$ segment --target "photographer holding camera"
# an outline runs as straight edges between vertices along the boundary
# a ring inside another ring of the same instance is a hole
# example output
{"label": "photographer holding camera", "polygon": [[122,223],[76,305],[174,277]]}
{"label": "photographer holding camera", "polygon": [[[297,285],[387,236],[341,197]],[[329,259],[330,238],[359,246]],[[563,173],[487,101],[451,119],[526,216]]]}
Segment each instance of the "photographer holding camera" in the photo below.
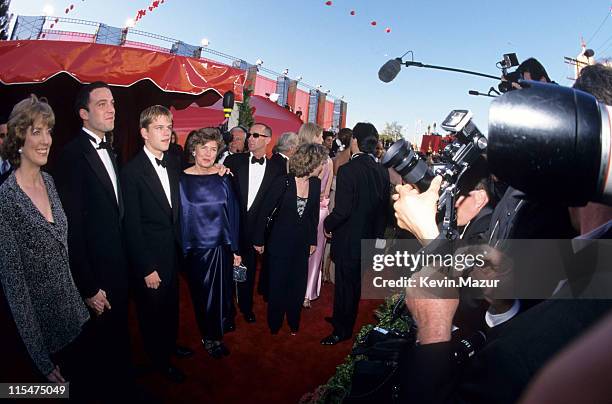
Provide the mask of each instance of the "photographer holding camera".
{"label": "photographer holding camera", "polygon": [[[512,403],[517,401],[525,387],[542,366],[612,308],[612,299],[549,299],[534,306],[490,333],[488,344],[460,368],[454,360],[451,330],[459,298],[418,297],[420,291],[408,287],[406,303],[417,325],[419,345],[413,350],[405,373],[402,394],[406,401],[421,403],[467,402],[472,403]],[[497,99],[491,107],[489,138],[489,161],[495,174],[537,199],[567,202],[566,206],[584,205],[588,201],[611,201],[612,191],[609,181],[610,170],[608,106],[597,104],[594,98],[584,93],[561,87],[525,82],[520,90],[511,92]],[[399,195],[395,207],[398,225],[412,232],[427,248],[438,248],[442,243],[435,219],[441,179],[437,176],[424,193],[411,186],[398,186]],[[596,271],[581,264],[581,272],[558,290],[554,297],[592,296],[593,290],[610,293],[610,273]],[[585,67],[574,87],[593,94],[603,103],[612,105],[612,68],[600,66]],[[591,210],[598,210],[597,222],[591,222],[592,231],[579,237],[583,239],[604,239],[612,237],[612,214],[600,205],[588,205],[582,208],[572,209],[572,218],[582,217]],[[509,113],[516,106],[529,108],[536,118],[529,123],[518,120]],[[501,265],[502,252],[489,256],[488,265],[494,268]],[[536,157],[550,158],[549,165],[543,168]]]}

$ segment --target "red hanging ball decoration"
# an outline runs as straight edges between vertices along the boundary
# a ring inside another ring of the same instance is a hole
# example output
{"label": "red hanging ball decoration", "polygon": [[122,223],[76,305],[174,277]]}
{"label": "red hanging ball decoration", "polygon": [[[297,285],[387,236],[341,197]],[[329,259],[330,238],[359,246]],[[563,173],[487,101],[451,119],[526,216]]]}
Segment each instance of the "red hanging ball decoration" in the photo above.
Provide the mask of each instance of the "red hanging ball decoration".
{"label": "red hanging ball decoration", "polygon": [[70,5],[70,10],[73,10],[74,9],[74,5]]}
{"label": "red hanging ball decoration", "polygon": [[59,19],[57,17],[54,22],[57,23],[58,23]]}
{"label": "red hanging ball decoration", "polygon": [[385,32],[388,33],[392,32],[391,31],[391,29],[390,28],[386,28]]}
{"label": "red hanging ball decoration", "polygon": [[153,7],[150,6],[148,7],[149,11],[153,11]]}
{"label": "red hanging ball decoration", "polygon": [[65,11],[66,14],[68,14],[69,10],[69,8],[66,8]]}
{"label": "red hanging ball decoration", "polygon": [[53,22],[50,26],[50,28],[51,30],[54,26]]}
{"label": "red hanging ball decoration", "polygon": [[43,33],[41,36],[41,38],[45,38],[46,36],[47,35]]}
{"label": "red hanging ball decoration", "polygon": [[163,4],[164,2],[164,0],[160,0],[160,4]]}
{"label": "red hanging ball decoration", "polygon": [[327,1],[324,3],[328,6],[331,6],[332,5],[332,1]]}
{"label": "red hanging ball decoration", "polygon": [[372,21],[370,24],[373,26],[376,26],[377,24],[377,22],[376,21]]}
{"label": "red hanging ball decoration", "polygon": [[350,13],[351,16],[355,16],[356,14],[355,10],[351,10]]}

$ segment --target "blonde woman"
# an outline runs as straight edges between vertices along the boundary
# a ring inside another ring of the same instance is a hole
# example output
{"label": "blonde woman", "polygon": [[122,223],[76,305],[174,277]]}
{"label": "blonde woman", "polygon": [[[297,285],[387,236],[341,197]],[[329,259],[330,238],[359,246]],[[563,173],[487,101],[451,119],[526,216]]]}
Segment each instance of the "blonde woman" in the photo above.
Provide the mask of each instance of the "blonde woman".
{"label": "blonde woman", "polygon": [[[321,270],[326,241],[323,229],[323,221],[329,213],[328,207],[329,203],[329,196],[331,188],[333,176],[333,162],[328,156],[318,177],[321,181],[319,216],[319,221],[317,231],[317,244],[315,252],[309,258],[307,286],[303,304],[304,308],[310,308],[311,302],[319,297],[321,285]],[[319,126],[313,123],[305,123],[300,128],[298,134],[299,144],[323,144],[323,129]]]}

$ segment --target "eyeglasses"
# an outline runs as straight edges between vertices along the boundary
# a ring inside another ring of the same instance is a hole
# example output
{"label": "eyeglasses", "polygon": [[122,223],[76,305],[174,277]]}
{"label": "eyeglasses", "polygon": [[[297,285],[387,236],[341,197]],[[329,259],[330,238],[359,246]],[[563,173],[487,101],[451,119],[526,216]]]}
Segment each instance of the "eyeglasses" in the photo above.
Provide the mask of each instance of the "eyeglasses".
{"label": "eyeglasses", "polygon": [[260,137],[260,136],[263,137],[270,137],[268,136],[263,134],[257,133],[247,133],[247,137],[251,137],[251,136],[256,139]]}

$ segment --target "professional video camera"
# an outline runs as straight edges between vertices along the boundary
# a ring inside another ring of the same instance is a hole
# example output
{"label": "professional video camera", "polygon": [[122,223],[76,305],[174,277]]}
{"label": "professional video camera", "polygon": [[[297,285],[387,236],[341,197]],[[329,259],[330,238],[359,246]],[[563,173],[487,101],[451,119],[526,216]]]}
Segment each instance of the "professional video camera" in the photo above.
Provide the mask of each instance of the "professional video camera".
{"label": "professional video camera", "polygon": [[501,69],[503,77],[505,81],[501,81],[498,86],[499,91],[503,93],[510,91],[514,89],[511,83],[517,83],[522,77],[520,72],[516,70],[512,72],[508,73],[508,69],[519,65],[518,59],[515,53],[503,54],[503,60],[497,62],[497,66]]}
{"label": "professional video camera", "polygon": [[492,102],[489,115],[488,146],[488,162],[490,170],[501,180],[535,198],[543,200],[552,200],[572,206],[583,205],[590,201],[612,204],[612,144],[610,119],[612,115],[609,106],[599,102],[590,94],[563,86],[532,81],[521,81],[521,90],[507,93]]}
{"label": "professional video camera", "polygon": [[456,220],[455,203],[460,191],[460,179],[469,168],[481,158],[487,147],[487,140],[472,121],[472,113],[467,110],[453,110],[441,124],[442,128],[451,133],[455,139],[444,148],[441,154],[439,163],[429,166],[420,154],[414,151],[409,143],[403,139],[396,142],[391,146],[382,159],[382,163],[385,167],[393,168],[401,175],[405,182],[414,185],[422,192],[428,189],[433,178],[437,175],[442,176],[443,180],[440,191],[440,198],[438,204],[438,210],[444,213],[442,231],[447,237],[452,239],[456,237]]}

